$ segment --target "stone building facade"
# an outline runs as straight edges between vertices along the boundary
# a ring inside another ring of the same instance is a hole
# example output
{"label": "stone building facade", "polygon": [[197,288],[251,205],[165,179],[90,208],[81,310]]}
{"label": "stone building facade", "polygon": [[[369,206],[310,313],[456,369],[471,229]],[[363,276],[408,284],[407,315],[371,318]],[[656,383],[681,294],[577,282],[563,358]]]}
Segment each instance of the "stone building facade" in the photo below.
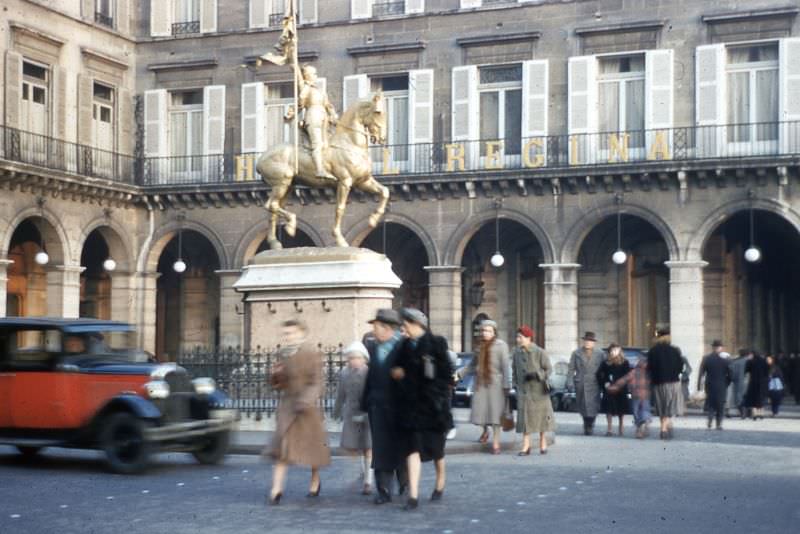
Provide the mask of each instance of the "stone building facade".
{"label": "stone building facade", "polygon": [[[373,198],[353,190],[345,222],[347,240],[388,254],[404,283],[396,302],[426,308],[434,328],[457,349],[471,350],[473,321],[485,315],[497,320],[506,339],[520,322],[533,324],[540,342],[556,357],[567,358],[584,330],[596,331],[602,342],[646,347],[657,327],[670,326],[674,340],[695,363],[713,338],[722,338],[731,350],[752,345],[764,351],[800,351],[800,280],[791,267],[800,253],[800,199],[794,194],[800,179],[800,10],[790,2],[752,0],[744,12],[738,3],[628,0],[299,0],[300,60],[316,65],[337,110],[380,90],[385,97],[389,145],[372,149],[376,177],[391,188],[392,200],[385,222],[372,231],[364,221],[375,205]],[[280,0],[8,0],[1,15],[0,174],[0,313],[90,315],[135,322],[144,347],[167,359],[191,345],[244,345],[242,305],[232,286],[242,266],[265,245],[267,189],[254,171],[255,155],[292,136],[282,117],[291,98],[290,69],[256,61],[277,42],[284,3]],[[335,191],[298,188],[287,208],[299,215],[299,233],[284,246],[330,246]],[[758,248],[759,262],[745,262],[744,250]],[[497,251],[505,259],[499,268],[489,260]],[[616,250],[626,252],[623,264],[611,261]],[[43,249],[49,257],[45,265],[34,260]],[[179,259],[188,268],[180,274],[172,267]]]}

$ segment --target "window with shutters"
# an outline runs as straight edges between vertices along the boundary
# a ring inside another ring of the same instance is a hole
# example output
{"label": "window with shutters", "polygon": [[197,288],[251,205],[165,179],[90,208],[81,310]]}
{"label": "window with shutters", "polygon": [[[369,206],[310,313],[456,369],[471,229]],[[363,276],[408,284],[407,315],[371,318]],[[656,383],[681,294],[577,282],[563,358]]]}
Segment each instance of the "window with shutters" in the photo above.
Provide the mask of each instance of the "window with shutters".
{"label": "window with shutters", "polygon": [[746,46],[732,46],[727,48],[726,78],[727,84],[727,122],[730,126],[727,133],[728,143],[742,143],[756,141],[778,141],[778,109],[779,87],[778,48],[777,43]]}
{"label": "window with shutters", "polygon": [[282,21],[286,13],[286,0],[272,0],[271,3],[270,14],[269,12],[268,23],[269,27],[274,27],[276,28],[281,27]]}
{"label": "window with shutters", "polygon": [[400,15],[405,13],[405,0],[374,0],[372,3],[372,15],[376,17],[392,15]]}
{"label": "window with shutters", "polygon": [[[600,57],[598,65],[598,121],[599,131],[603,133],[623,133],[628,136],[627,146],[636,148],[644,146],[645,112],[645,54],[637,54],[628,56]],[[608,136],[600,135],[601,148],[608,148]]]}
{"label": "window with shutters", "polygon": [[265,136],[267,148],[271,147],[284,143],[292,143],[294,140],[294,130],[292,121],[285,120],[287,113],[294,102],[294,87],[292,82],[278,83],[267,84],[264,91],[266,115],[265,128]]}
{"label": "window with shutters", "polygon": [[521,146],[522,91],[522,64],[483,67],[479,68],[479,129],[481,145],[481,156],[485,157],[489,149],[487,141],[497,141],[502,143],[500,152],[507,156],[514,155],[519,157]]}
{"label": "window with shutters", "polygon": [[106,26],[112,28],[114,27],[114,6],[115,0],[95,0],[95,22]]}
{"label": "window with shutters", "polygon": [[169,153],[171,157],[171,171],[179,173],[199,172],[202,167],[203,137],[203,90],[198,90],[170,92],[169,105]]}
{"label": "window with shutters", "polygon": [[106,85],[94,81],[93,88],[92,119],[92,142],[94,147],[107,151],[114,151],[115,128],[114,107],[115,106],[114,89]]}
{"label": "window with shutters", "polygon": [[173,0],[173,5],[172,34],[175,35],[196,33],[200,33],[200,4],[201,0]]}
{"label": "window with shutters", "polygon": [[387,121],[387,142],[391,162],[403,165],[408,161],[409,123],[409,79],[407,74],[399,76],[375,77],[370,79],[371,90],[374,94],[382,90]]}
{"label": "window with shutters", "polygon": [[22,81],[20,126],[21,130],[41,135],[48,135],[49,91],[50,72],[49,67],[26,60],[23,63],[23,77]]}

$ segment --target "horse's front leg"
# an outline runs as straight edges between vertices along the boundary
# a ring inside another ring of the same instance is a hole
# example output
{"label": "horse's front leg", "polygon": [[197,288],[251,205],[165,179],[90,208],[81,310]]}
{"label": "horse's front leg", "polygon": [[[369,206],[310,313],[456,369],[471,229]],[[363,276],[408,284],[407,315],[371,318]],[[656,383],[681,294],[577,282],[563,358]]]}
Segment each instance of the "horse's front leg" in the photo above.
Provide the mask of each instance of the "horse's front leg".
{"label": "horse's front leg", "polygon": [[277,238],[277,228],[279,217],[283,217],[287,220],[286,231],[288,235],[294,236],[296,227],[296,215],[282,208],[287,199],[289,188],[287,184],[274,187],[265,205],[270,217],[270,224],[267,238],[270,249],[276,250],[284,248]]}
{"label": "horse's front leg", "polygon": [[369,216],[368,223],[371,228],[375,228],[385,212],[390,197],[390,193],[389,189],[381,184],[371,175],[369,178],[357,186],[358,189],[369,194],[376,194],[380,196],[379,204],[376,210]]}
{"label": "horse's front leg", "polygon": [[341,232],[341,225],[353,179],[349,178],[340,180],[337,186],[337,204],[335,214],[335,222],[332,234],[335,239],[337,246],[344,247],[349,246]]}

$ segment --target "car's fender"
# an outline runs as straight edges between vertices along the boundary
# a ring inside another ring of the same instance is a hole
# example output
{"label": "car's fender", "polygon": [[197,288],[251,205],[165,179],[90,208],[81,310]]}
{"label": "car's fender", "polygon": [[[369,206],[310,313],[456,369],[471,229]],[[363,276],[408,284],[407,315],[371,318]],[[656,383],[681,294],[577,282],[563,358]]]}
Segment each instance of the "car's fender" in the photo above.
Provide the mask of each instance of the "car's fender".
{"label": "car's fender", "polygon": [[158,407],[151,401],[135,394],[120,394],[108,401],[98,412],[94,419],[95,421],[99,421],[111,414],[123,411],[129,412],[138,417],[150,420],[157,420],[163,416]]}

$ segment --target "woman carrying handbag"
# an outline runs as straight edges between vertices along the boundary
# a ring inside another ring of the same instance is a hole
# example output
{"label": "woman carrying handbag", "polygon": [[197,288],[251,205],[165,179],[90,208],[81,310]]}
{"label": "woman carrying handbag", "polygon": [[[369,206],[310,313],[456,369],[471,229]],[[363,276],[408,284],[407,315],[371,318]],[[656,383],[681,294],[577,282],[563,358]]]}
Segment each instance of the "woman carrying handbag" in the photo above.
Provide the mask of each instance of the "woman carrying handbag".
{"label": "woman carrying handbag", "polygon": [[555,431],[555,423],[548,380],[552,370],[550,360],[545,351],[533,342],[535,334],[529,326],[523,325],[517,331],[516,340],[517,346],[512,355],[517,396],[517,432],[523,434],[522,450],[517,455],[522,456],[530,455],[531,445],[530,435],[535,432],[539,432],[539,448],[542,455],[547,454],[547,444],[546,433]]}

